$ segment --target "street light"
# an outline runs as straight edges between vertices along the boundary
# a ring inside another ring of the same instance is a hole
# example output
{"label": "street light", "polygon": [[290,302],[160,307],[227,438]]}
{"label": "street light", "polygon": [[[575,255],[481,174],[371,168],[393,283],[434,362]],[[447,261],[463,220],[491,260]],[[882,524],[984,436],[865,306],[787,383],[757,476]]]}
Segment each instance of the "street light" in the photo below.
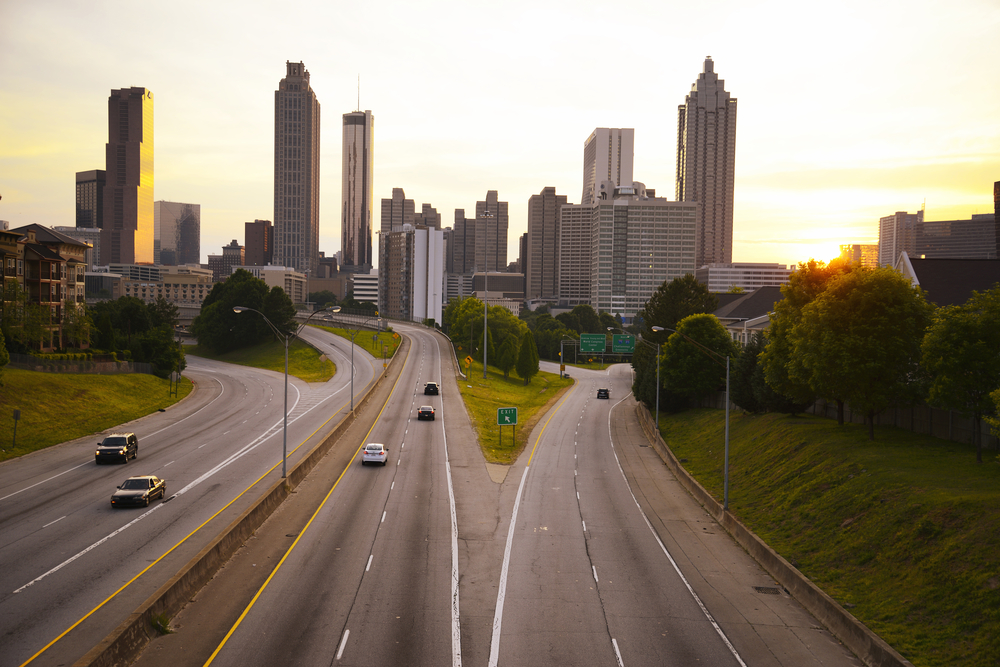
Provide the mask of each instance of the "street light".
{"label": "street light", "polygon": [[[660,343],[656,343],[656,394],[655,417],[656,430],[659,432],[659,423],[658,414],[660,398],[659,396],[660,384],[660,362],[659,358],[660,348]],[[664,331],[664,327],[652,326],[652,331],[657,332]],[[652,346],[652,343],[642,340],[641,335],[638,341],[646,345]],[[608,329],[612,329],[610,326]]]}
{"label": "street light", "polygon": [[[354,345],[355,337],[360,331],[363,326],[369,321],[373,319],[380,319],[377,311],[374,316],[371,316],[365,319],[351,335],[351,370],[352,368],[351,377],[351,411],[353,414],[354,408],[354,398],[353,383],[355,371],[354,360]],[[377,324],[377,330],[381,329]]]}
{"label": "street light", "polygon": [[[717,363],[725,367],[726,371],[725,428],[724,473],[724,498],[723,507],[724,511],[728,511],[729,465],[729,435],[730,377],[730,358],[726,354],[724,365],[721,360],[722,355],[708,348],[684,334],[673,329],[658,327],[650,327],[655,331],[670,331],[678,334],[698,348],[704,354]],[[659,359],[657,368],[659,372]],[[657,388],[659,391],[659,381]]]}
{"label": "street light", "polygon": [[[487,357],[488,353],[487,344],[488,290],[488,260],[489,256],[488,239],[488,230],[486,230],[484,224],[484,229],[487,233],[484,243],[485,270],[484,275],[484,328],[483,351],[483,379],[487,380]],[[497,225],[497,253],[499,250],[499,241],[498,220],[492,211],[487,210],[482,214],[484,218],[493,218]]]}
{"label": "street light", "polygon": [[287,438],[287,418],[288,408],[287,404],[288,376],[288,352],[290,340],[295,337],[316,314],[322,312],[328,312],[335,313],[340,311],[340,307],[332,307],[313,312],[302,324],[295,327],[294,331],[283,333],[260,311],[248,307],[236,306],[232,309],[236,313],[247,311],[258,313],[272,330],[277,337],[284,340],[285,353],[284,376],[284,399],[282,453],[282,479],[286,478]]}

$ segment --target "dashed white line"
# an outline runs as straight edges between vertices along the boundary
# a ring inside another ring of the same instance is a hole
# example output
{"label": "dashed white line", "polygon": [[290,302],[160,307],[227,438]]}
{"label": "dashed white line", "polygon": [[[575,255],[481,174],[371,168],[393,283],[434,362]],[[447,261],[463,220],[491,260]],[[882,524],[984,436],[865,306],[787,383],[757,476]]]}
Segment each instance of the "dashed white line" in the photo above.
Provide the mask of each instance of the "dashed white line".
{"label": "dashed white line", "polygon": [[369,571],[373,559],[373,555],[370,555],[365,569],[366,572]]}
{"label": "dashed white line", "polygon": [[579,502],[580,498],[579,492],[576,492],[577,499]]}
{"label": "dashed white line", "polygon": [[176,461],[171,461],[163,466],[164,468],[167,467],[175,462]]}
{"label": "dashed white line", "polygon": [[383,511],[383,513],[382,518],[380,522],[384,522],[384,521],[386,517],[386,511]]}
{"label": "dashed white line", "polygon": [[206,443],[202,445],[197,448],[200,449],[206,446],[208,444]]}
{"label": "dashed white line", "polygon": [[583,531],[586,532],[586,526],[585,521],[582,521]]}
{"label": "dashed white line", "polygon": [[52,525],[65,518],[66,518],[66,515],[62,516],[62,517],[42,526],[44,528]]}
{"label": "dashed white line", "polygon": [[345,631],[341,642],[336,655],[336,660],[340,660],[343,654],[346,644],[348,638],[350,633],[349,629],[345,629]]}
{"label": "dashed white line", "polygon": [[596,566],[592,565],[593,574],[594,580],[595,578],[595,583],[598,582],[598,576],[596,570]]}
{"label": "dashed white line", "polygon": [[620,652],[617,644],[616,639],[612,638],[612,643],[615,651],[618,667],[624,667]]}

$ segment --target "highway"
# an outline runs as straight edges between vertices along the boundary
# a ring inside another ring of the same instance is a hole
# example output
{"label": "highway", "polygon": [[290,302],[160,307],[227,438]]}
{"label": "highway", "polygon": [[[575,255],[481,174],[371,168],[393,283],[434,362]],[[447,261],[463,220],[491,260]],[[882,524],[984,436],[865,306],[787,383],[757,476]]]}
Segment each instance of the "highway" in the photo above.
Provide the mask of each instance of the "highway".
{"label": "highway", "polygon": [[[109,633],[281,475],[283,374],[188,357],[186,375],[196,383],[196,390],[187,399],[169,409],[108,431],[134,431],[139,437],[139,456],[126,464],[95,465],[93,453],[103,434],[83,438],[0,464],[0,666],[20,665],[38,655],[37,664],[71,664]],[[308,384],[289,377],[288,459],[291,466],[350,405],[350,341],[310,328],[301,333],[335,361],[339,372],[327,383]],[[167,500],[154,502],[146,509],[111,509],[109,496],[127,476],[153,474],[167,480]],[[382,368],[368,354],[355,350],[355,394],[360,394]],[[52,419],[60,418],[53,406]]]}

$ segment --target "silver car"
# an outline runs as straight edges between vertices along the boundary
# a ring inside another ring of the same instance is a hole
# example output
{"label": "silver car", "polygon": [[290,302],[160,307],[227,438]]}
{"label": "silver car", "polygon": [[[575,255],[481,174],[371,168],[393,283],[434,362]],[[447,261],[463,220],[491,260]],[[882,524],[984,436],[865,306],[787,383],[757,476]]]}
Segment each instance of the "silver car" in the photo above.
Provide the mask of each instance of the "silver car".
{"label": "silver car", "polygon": [[385,467],[387,460],[387,449],[382,443],[367,443],[363,451],[362,460],[362,466],[371,463],[378,463]]}

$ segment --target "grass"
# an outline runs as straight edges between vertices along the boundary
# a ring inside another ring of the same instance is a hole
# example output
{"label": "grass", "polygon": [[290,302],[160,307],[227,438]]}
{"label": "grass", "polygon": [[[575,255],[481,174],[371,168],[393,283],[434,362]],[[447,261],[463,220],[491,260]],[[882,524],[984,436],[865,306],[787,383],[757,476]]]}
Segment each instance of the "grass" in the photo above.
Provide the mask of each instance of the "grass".
{"label": "grass", "polygon": [[[483,380],[482,363],[472,362],[467,380],[458,379],[458,385],[487,463],[512,464],[526,445],[532,428],[540,417],[545,406],[557,400],[561,392],[572,385],[573,380],[560,378],[558,374],[540,373],[534,376],[528,386],[513,370],[507,380],[496,368],[488,368],[487,379]],[[518,407],[518,424],[514,427],[503,427],[502,439],[497,420],[497,408]]]}
{"label": "grass", "polygon": [[392,358],[401,340],[398,334],[390,331],[376,332],[369,329],[355,330],[323,326],[314,324],[315,327],[342,337],[351,341],[351,335],[355,334],[354,344],[376,358],[381,358],[384,352],[387,360]]}
{"label": "grass", "polygon": [[[203,346],[185,346],[185,354],[221,361],[227,363],[253,367],[283,373],[285,366],[285,349],[283,341],[272,340],[268,342],[222,354],[216,354]],[[318,354],[314,348],[299,340],[293,340],[289,346],[288,355],[288,373],[306,382],[325,382],[332,378],[336,371],[335,364],[323,355]]]}
{"label": "grass", "polygon": [[[875,442],[868,441],[866,427],[811,416],[763,415],[732,415],[730,439],[730,510],[762,539],[918,667],[997,665],[1000,654],[1000,458],[992,454],[983,465],[976,465],[974,447],[888,427],[877,428]],[[721,410],[696,410],[674,415],[661,415],[661,430],[668,445],[699,482],[721,500],[723,488],[724,417]]]}
{"label": "grass", "polygon": [[[192,389],[191,381],[182,377],[177,397],[169,397],[169,381],[145,374],[119,374],[115,375],[47,373],[4,368],[0,384],[0,460],[6,460],[57,444],[100,432],[146,415],[173,404],[188,395]],[[17,423],[16,446],[12,447],[14,439],[13,410],[20,410],[20,419]]]}

